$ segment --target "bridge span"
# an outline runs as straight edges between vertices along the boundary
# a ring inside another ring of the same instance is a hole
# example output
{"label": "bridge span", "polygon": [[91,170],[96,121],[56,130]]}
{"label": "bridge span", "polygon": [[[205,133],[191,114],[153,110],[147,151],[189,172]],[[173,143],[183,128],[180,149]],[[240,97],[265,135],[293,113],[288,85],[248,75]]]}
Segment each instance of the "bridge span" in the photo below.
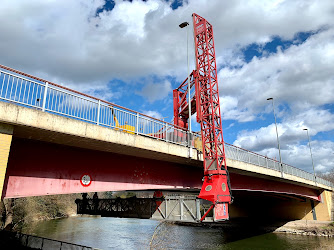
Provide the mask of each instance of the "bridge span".
{"label": "bridge span", "polygon": [[[41,195],[124,190],[179,190],[200,191],[203,173],[201,152],[196,149],[196,136],[175,126],[91,97],[38,80],[4,71],[0,71],[0,99],[0,120],[1,178],[2,198],[10,198]],[[295,217],[329,220],[331,217],[333,184],[304,171],[285,164],[281,166],[277,161],[231,145],[225,144],[228,168],[230,172],[232,190],[235,195],[235,214],[250,214],[240,209],[247,206],[249,211],[253,212],[251,201],[263,204],[264,197],[270,197],[271,204],[273,198],[289,204],[285,206],[287,210],[293,205],[298,208]],[[85,184],[82,178],[87,175],[90,180]],[[276,202],[270,209],[278,209]]]}

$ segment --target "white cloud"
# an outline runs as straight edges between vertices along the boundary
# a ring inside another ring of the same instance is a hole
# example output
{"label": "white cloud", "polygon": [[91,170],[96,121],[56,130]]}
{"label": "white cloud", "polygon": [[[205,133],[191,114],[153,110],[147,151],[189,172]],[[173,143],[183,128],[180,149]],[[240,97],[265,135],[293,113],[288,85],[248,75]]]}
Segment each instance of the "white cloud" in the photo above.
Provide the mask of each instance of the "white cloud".
{"label": "white cloud", "polygon": [[[334,163],[333,159],[334,155],[334,143],[330,141],[311,141],[311,146],[314,165],[316,172],[326,172],[334,168]],[[289,164],[300,168],[312,173],[313,172],[312,161],[310,151],[308,145],[291,145],[288,150],[284,150],[282,156],[283,160],[288,161]]]}
{"label": "white cloud", "polygon": [[[305,146],[298,144],[306,139],[306,134],[303,128],[309,128],[310,136],[315,136],[319,133],[334,131],[334,115],[330,109],[325,109],[324,105],[334,103],[334,77],[333,73],[334,61],[334,32],[332,21],[328,18],[326,28],[315,34],[302,44],[294,44],[284,51],[279,49],[277,54],[268,54],[261,58],[253,58],[252,62],[246,63],[237,49],[227,51],[227,59],[219,61],[221,64],[230,66],[220,70],[219,75],[221,108],[224,119],[231,119],[240,122],[254,121],[262,119],[264,114],[272,114],[272,104],[265,99],[269,97],[274,97],[276,114],[278,119],[278,130],[280,141],[283,161],[305,169],[306,160],[302,161],[301,156],[296,157],[297,154],[305,154],[307,159],[309,153],[303,151]],[[278,159],[278,155],[275,124],[271,124],[257,129],[240,131],[234,143],[236,145]],[[317,170],[328,170],[332,164],[333,154],[323,154],[327,151],[326,146],[332,147],[331,142],[317,141],[322,147],[315,148],[315,157],[318,157]],[[312,4],[308,6],[314,11],[320,7]],[[289,37],[286,32],[282,37]],[[332,11],[334,5],[328,6]],[[283,24],[285,32],[289,31]]]}
{"label": "white cloud", "polygon": [[[290,116],[277,124],[278,128],[279,141],[282,155],[283,162],[312,172],[313,170],[309,168],[311,162],[309,149],[307,145],[300,145],[301,142],[307,142],[308,138],[304,128],[309,128],[309,133],[311,138],[320,132],[330,131],[334,130],[334,115],[326,110],[317,110],[311,109],[299,114],[295,116]],[[265,155],[269,157],[279,159],[275,124],[270,124],[269,126],[254,130],[248,131],[242,131],[238,134],[237,138],[233,144],[240,147]],[[328,171],[333,165],[334,143],[330,141],[312,141],[311,144],[314,155],[316,168],[317,171]]]}
{"label": "white cloud", "polygon": [[311,107],[315,105],[318,106],[334,102],[334,79],[333,75],[334,59],[334,29],[330,29],[313,36],[304,43],[298,46],[294,45],[285,51],[270,55],[259,59],[255,58],[248,64],[244,63],[243,68],[224,68],[219,72],[220,88],[220,93],[237,98],[238,98],[237,110],[246,110],[254,114],[261,112],[263,107],[266,103],[267,97],[274,97],[276,104],[288,101],[294,110],[303,110]]}
{"label": "white cloud", "polygon": [[151,117],[158,119],[163,119],[163,117],[161,113],[157,111],[151,110],[145,110],[147,111],[143,111],[143,115],[144,114]]}
{"label": "white cloud", "polygon": [[100,0],[79,1],[53,0],[48,1],[34,0],[27,2],[20,0],[3,0],[0,7],[0,31],[2,38],[0,44],[0,54],[2,63],[34,74],[39,73],[58,78],[63,82],[73,81],[81,84],[93,81],[102,81],[106,82],[116,77],[125,79],[143,77],[151,74],[186,76],[186,67],[184,67],[186,55],[184,30],[178,29],[178,24],[182,21],[191,19],[191,13],[195,12],[207,18],[214,26],[217,51],[218,56],[227,48],[235,48],[236,44],[243,46],[253,42],[266,42],[273,35],[291,38],[296,32],[306,30],[316,30],[323,26],[333,24],[332,12],[334,3],[330,0],[318,2],[310,1],[225,1],[217,0],[203,1],[193,0],[173,11],[170,7],[168,2],[156,0],[140,1],[116,1],[115,8],[111,11],[104,11],[95,16],[96,10],[104,5],[104,1]]}
{"label": "white cloud", "polygon": [[163,99],[171,93],[172,91],[171,83],[169,81],[165,80],[163,82],[157,83],[150,82],[146,84],[138,94],[146,98],[151,103],[157,100],[161,100]]}
{"label": "white cloud", "polygon": [[[305,139],[306,133],[302,130],[308,127],[310,136],[313,136],[320,132],[325,132],[334,130],[334,114],[333,114],[326,110],[317,110],[311,109],[299,114],[295,116],[291,115],[284,119],[282,123],[277,123],[277,128],[280,142],[283,149],[289,144],[293,144]],[[248,131],[240,131],[234,144],[241,147],[256,151],[261,151],[266,148],[277,148],[276,133],[276,129],[275,124],[270,124],[269,126],[260,128],[260,129]]]}
{"label": "white cloud", "polygon": [[236,120],[240,122],[244,122],[253,121],[256,117],[246,109],[239,109],[238,106],[238,100],[236,97],[228,96],[222,96],[220,99],[221,107],[222,119],[225,120]]}

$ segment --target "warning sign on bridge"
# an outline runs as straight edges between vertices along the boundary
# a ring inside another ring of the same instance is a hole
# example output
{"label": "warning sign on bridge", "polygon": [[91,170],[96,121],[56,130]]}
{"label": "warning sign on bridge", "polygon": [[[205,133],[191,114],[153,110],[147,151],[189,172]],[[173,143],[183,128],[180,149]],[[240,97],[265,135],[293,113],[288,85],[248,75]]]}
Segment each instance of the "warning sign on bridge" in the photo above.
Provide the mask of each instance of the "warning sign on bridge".
{"label": "warning sign on bridge", "polygon": [[85,174],[81,176],[80,181],[81,185],[85,187],[87,187],[91,184],[92,180],[91,176],[89,174]]}

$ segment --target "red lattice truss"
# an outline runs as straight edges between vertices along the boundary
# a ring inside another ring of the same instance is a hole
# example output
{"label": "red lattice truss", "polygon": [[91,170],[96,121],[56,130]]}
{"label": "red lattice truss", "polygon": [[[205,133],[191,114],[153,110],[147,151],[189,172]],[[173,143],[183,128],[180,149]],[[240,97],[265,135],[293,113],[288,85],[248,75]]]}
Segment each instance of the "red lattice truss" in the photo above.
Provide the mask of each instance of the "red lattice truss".
{"label": "red lattice truss", "polygon": [[[212,25],[203,18],[196,14],[193,14],[196,68],[190,75],[190,80],[191,88],[195,87],[195,94],[191,99],[192,114],[197,112],[197,120],[201,125],[201,133],[203,148],[204,172],[204,182],[199,197],[211,201],[215,204],[222,203],[231,203],[231,198],[229,180],[226,164],[220,109],[216,62],[214,40]],[[188,124],[189,112],[187,98],[188,90],[187,88],[188,78],[173,92],[174,104],[174,124],[188,129]]]}

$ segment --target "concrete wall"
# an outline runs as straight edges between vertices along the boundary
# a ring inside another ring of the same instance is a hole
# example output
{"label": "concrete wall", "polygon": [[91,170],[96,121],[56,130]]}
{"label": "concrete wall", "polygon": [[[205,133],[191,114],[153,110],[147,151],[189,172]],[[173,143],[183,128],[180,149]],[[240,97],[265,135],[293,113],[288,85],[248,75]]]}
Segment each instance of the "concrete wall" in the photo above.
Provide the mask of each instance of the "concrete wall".
{"label": "concrete wall", "polygon": [[[12,139],[13,127],[9,125],[4,124],[0,124],[0,194],[2,194],[5,178],[10,149]],[[1,195],[1,199],[2,201],[2,197]]]}
{"label": "concrete wall", "polygon": [[[317,218],[317,220],[323,221],[327,221],[332,220],[333,214],[332,216],[332,212],[333,202],[332,203],[333,192],[328,191],[324,190],[321,195],[322,197],[322,201],[320,202],[315,202],[315,210]],[[313,215],[309,213],[304,219],[306,219],[310,220],[310,218],[313,218]]]}

